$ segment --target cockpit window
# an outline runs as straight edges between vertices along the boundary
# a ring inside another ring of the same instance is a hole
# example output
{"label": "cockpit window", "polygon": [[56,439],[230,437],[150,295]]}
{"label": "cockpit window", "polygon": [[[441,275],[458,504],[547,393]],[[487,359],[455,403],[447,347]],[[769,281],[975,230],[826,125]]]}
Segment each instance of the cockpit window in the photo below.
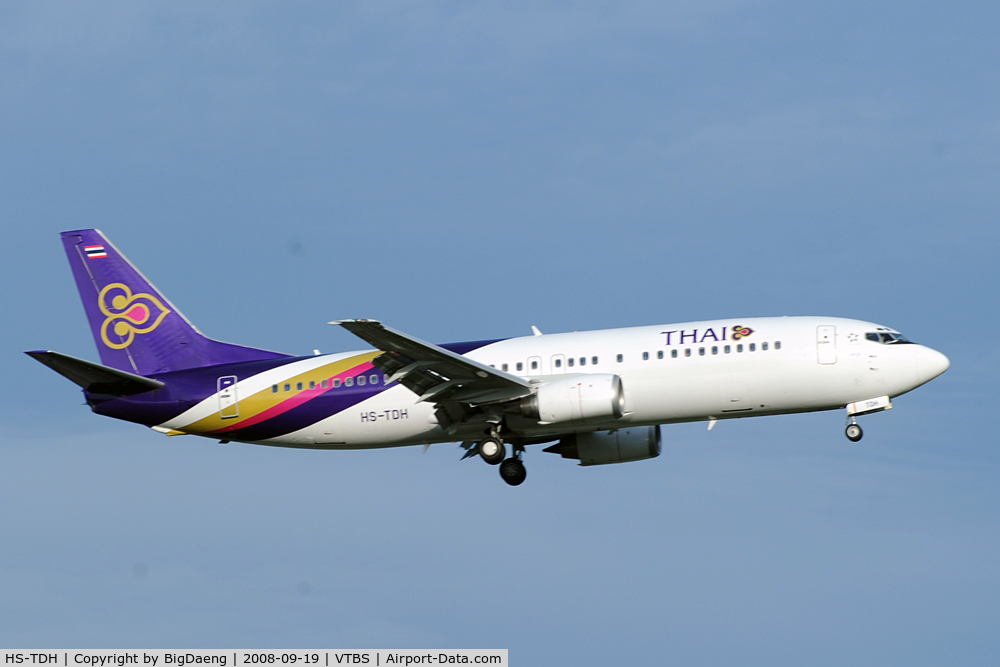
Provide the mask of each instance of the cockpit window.
{"label": "cockpit window", "polygon": [[912,343],[906,337],[899,333],[883,332],[868,332],[865,336],[867,340],[884,344],[907,344]]}

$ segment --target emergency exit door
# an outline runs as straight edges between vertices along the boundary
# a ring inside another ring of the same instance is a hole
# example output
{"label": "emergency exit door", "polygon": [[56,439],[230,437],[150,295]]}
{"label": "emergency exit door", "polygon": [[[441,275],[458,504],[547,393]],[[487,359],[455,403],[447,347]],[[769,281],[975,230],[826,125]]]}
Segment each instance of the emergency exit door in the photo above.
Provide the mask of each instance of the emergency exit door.
{"label": "emergency exit door", "polygon": [[817,327],[817,360],[819,364],[826,365],[831,365],[837,363],[836,340],[836,327],[831,325],[822,325]]}
{"label": "emergency exit door", "polygon": [[239,412],[237,392],[237,376],[223,376],[218,379],[219,414],[223,418],[233,418],[239,416]]}

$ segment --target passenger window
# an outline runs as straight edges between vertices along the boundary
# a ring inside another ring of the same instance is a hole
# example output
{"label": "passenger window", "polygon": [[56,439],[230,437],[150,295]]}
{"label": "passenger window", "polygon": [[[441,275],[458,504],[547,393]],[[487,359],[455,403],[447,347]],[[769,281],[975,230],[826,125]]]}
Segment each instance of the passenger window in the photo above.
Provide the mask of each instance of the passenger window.
{"label": "passenger window", "polygon": [[776,350],[780,350],[781,348],[781,342],[779,341],[775,341],[774,345],[774,349]]}
{"label": "passenger window", "polygon": [[743,351],[743,344],[738,344],[736,348],[737,353],[742,353]]}
{"label": "passenger window", "polygon": [[518,371],[522,371],[523,369],[523,363],[521,362],[517,362],[516,365],[516,370]]}
{"label": "passenger window", "polygon": [[574,358],[570,357],[569,359],[568,357],[567,363],[569,367],[573,367],[575,363],[575,362]]}
{"label": "passenger window", "polygon": [[309,384],[309,389],[311,390],[316,388],[316,384],[315,381],[310,381]]}
{"label": "passenger window", "polygon": [[501,368],[503,370],[501,371],[507,372],[508,370],[508,364],[504,363]]}
{"label": "passenger window", "polygon": [[341,385],[341,380],[337,378],[333,379],[333,387],[338,389]]}
{"label": "passenger window", "polygon": [[675,349],[674,348],[671,352],[671,357],[673,358],[677,358],[678,356],[678,351]]}
{"label": "passenger window", "polygon": [[297,382],[296,385],[296,389],[297,391],[301,391],[303,388],[303,383],[301,382]]}
{"label": "passenger window", "polygon": [[768,342],[763,342],[761,347],[762,347],[763,352],[768,350]]}
{"label": "passenger window", "polygon": [[750,343],[749,346],[749,351],[752,352],[756,350],[756,346],[755,343]]}
{"label": "passenger window", "polygon": [[657,358],[659,359],[663,359],[664,357],[664,352],[663,350],[659,350],[657,353]]}
{"label": "passenger window", "polygon": [[290,383],[286,383],[284,386],[284,390],[285,392],[289,392],[291,389],[291,385]]}
{"label": "passenger window", "polygon": [[352,377],[347,377],[344,382],[345,386],[350,387],[354,385],[354,378]]}
{"label": "passenger window", "polygon": [[358,386],[364,386],[366,383],[366,377],[360,374],[357,378],[357,382]]}
{"label": "passenger window", "polygon": [[703,347],[699,348],[699,354],[700,356],[704,356],[705,354],[705,349],[706,348]]}
{"label": "passenger window", "polygon": [[726,354],[730,354],[731,350],[731,349],[730,345],[725,345],[724,348],[724,353]]}
{"label": "passenger window", "polygon": [[591,359],[592,366],[593,365],[597,365],[598,363],[598,358],[597,356],[593,356]]}
{"label": "passenger window", "polygon": [[537,370],[538,368],[538,361],[532,361],[531,364],[531,369],[533,370]]}
{"label": "passenger window", "polygon": [[275,385],[272,385],[272,393],[278,393],[279,389],[279,387],[276,383]]}
{"label": "passenger window", "polygon": [[374,385],[377,384],[378,379],[376,374],[369,375],[369,379],[370,383]]}
{"label": "passenger window", "polygon": [[579,362],[580,366],[585,366],[586,364],[586,357],[580,357]]}
{"label": "passenger window", "polygon": [[643,352],[642,355],[642,359],[644,360],[648,360],[649,358],[649,353],[647,352]]}
{"label": "passenger window", "polygon": [[718,353],[718,346],[714,346],[710,349],[712,349],[712,353],[713,355],[717,355]]}
{"label": "passenger window", "polygon": [[562,365],[562,359],[556,359],[554,363],[554,364],[556,368],[560,368]]}
{"label": "passenger window", "polygon": [[324,389],[328,388],[328,381],[327,379],[323,379],[321,382],[321,388]]}
{"label": "passenger window", "polygon": [[691,350],[690,348],[686,348],[684,352],[685,357],[691,357]]}
{"label": "passenger window", "polygon": [[623,363],[623,354],[618,354],[617,357],[617,362],[621,363],[622,361]]}

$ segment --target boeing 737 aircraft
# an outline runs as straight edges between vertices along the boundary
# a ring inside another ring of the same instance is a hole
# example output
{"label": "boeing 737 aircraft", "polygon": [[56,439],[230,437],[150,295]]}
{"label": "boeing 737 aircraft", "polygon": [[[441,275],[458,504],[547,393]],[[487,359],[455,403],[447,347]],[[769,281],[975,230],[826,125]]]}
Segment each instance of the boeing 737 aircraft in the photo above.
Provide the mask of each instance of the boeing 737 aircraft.
{"label": "boeing 737 aircraft", "polygon": [[102,365],[47,350],[26,353],[81,386],[88,405],[99,414],[145,425],[167,435],[199,435],[220,440],[297,448],[360,449],[462,441],[466,458],[477,455],[498,468],[508,485],[523,483],[526,473],[522,460],[526,445],[553,443],[543,450],[590,465],[635,461],[659,456],[661,424],[738,418],[847,408],[846,436],[856,443],[863,435],[856,416],[892,408],[891,400],[939,376],[950,364],[942,353],[910,341],[894,329],[868,322],[830,317],[743,318],[544,335],[536,329],[527,337],[434,345],[366,319],[334,321],[375,348],[364,351],[299,357],[212,340],[201,334],[97,229],[62,232],[62,239],[101,358]]}

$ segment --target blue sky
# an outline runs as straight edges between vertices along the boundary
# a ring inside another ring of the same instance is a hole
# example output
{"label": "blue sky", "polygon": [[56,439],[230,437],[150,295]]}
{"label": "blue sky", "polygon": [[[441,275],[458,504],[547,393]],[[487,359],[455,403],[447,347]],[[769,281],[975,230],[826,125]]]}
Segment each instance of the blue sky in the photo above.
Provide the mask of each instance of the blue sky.
{"label": "blue sky", "polygon": [[[721,2],[688,3],[276,3],[14,2],[0,7],[0,186],[6,254],[0,266],[0,375],[0,645],[47,647],[507,647],[516,664],[599,664],[669,659],[700,664],[983,664],[1000,660],[1000,463],[994,426],[1000,183],[1000,8],[996,4]],[[292,353],[356,349],[356,339],[324,324],[339,317],[373,317],[424,339],[442,342],[571,330],[756,315],[826,314],[879,321],[948,354],[952,369],[884,414],[865,418],[866,439],[854,446],[843,437],[843,414],[828,413],[665,428],[663,456],[653,461],[589,469],[531,450],[526,485],[511,490],[479,461],[463,461],[452,445],[370,452],[306,452],[170,438],[90,414],[75,387],[20,353],[41,347],[97,359],[58,239],[59,230],[100,227],[207,335]]]}

